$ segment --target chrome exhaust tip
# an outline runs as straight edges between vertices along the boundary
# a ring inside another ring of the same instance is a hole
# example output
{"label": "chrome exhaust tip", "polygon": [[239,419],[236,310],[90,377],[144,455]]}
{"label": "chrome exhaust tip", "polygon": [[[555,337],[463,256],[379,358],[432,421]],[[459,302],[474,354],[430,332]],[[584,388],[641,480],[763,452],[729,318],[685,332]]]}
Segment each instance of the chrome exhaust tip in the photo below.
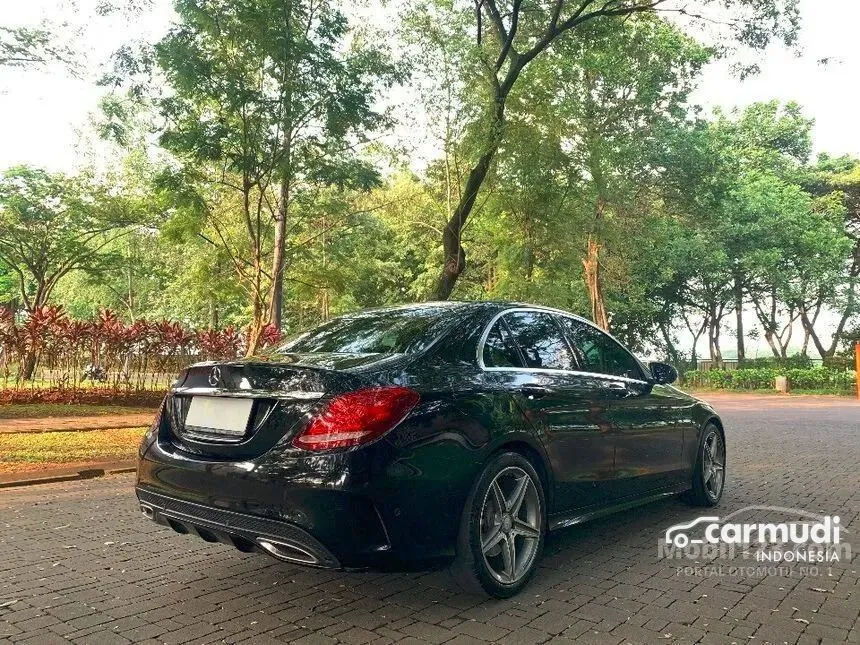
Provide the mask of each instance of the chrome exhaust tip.
{"label": "chrome exhaust tip", "polygon": [[307,565],[319,565],[320,563],[317,557],[298,545],[266,538],[257,538],[256,542],[265,552],[280,560]]}
{"label": "chrome exhaust tip", "polygon": [[150,520],[155,520],[155,513],[154,509],[150,506],[146,504],[140,504],[140,510],[144,517]]}

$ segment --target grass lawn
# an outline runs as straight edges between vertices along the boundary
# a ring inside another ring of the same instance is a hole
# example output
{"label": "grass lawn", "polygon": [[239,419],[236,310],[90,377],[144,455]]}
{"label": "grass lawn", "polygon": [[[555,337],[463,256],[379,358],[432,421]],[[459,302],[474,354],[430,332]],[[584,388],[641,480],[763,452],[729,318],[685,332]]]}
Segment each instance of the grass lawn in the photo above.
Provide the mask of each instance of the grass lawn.
{"label": "grass lawn", "polygon": [[11,403],[0,405],[0,419],[44,418],[49,417],[81,417],[115,415],[136,414],[150,412],[155,413],[156,407],[135,407],[104,405],[48,403],[29,403],[25,404]]}
{"label": "grass lawn", "polygon": [[80,432],[12,433],[0,434],[0,474],[42,469],[55,465],[88,462],[103,462],[132,460],[136,458],[138,445],[147,428],[121,429]]}

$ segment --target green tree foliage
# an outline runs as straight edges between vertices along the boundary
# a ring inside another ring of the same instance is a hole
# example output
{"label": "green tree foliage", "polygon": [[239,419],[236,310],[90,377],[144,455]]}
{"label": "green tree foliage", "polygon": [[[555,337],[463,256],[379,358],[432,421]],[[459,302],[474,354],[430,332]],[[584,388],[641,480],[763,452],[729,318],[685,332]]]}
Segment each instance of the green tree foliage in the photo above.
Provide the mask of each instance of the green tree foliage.
{"label": "green tree foliage", "polygon": [[[99,132],[131,150],[120,174],[109,181],[43,174],[2,184],[11,204],[19,184],[33,184],[31,192],[58,196],[42,202],[87,204],[88,213],[143,212],[151,226],[110,228],[88,241],[92,262],[58,276],[46,297],[84,318],[106,304],[129,320],[168,317],[196,326],[251,328],[251,338],[272,321],[289,333],[350,310],[436,296],[534,301],[583,313],[638,350],[665,354],[679,365],[706,353],[719,365],[727,336],[736,335],[740,358],[747,338],[760,333],[780,361],[799,343],[830,360],[857,328],[860,269],[860,195],[857,159],[824,157],[811,163],[811,122],[798,105],[766,102],[706,117],[689,99],[703,65],[738,43],[756,50],[776,38],[791,43],[797,28],[797,5],[789,0],[705,0],[683,5],[662,1],[486,0],[478,7],[463,0],[413,0],[406,3],[397,43],[408,55],[395,70],[385,42],[352,18],[362,10],[325,0],[178,0],[176,24],[156,46],[124,47],[105,82],[129,91],[105,98]],[[405,140],[381,136],[397,116],[402,130],[411,125],[411,103],[388,112],[385,90],[404,77],[410,71],[410,97],[422,102],[438,154],[425,165],[411,157]],[[0,302],[10,275],[19,301],[21,269],[28,298],[34,299],[39,281],[25,264],[0,258]],[[692,37],[691,24],[709,25],[718,37],[706,46]],[[745,329],[743,312],[755,314],[753,329]],[[150,149],[154,132],[162,148]]]}
{"label": "green tree foliage", "polygon": [[52,64],[61,64],[74,73],[79,69],[78,54],[70,44],[66,43],[60,34],[64,26],[44,22],[37,26],[22,26],[18,27],[0,26],[0,67],[9,67],[33,69],[42,69]]}
{"label": "green tree foliage", "polygon": [[164,180],[163,187],[176,196],[189,224],[193,218],[210,229],[209,239],[226,252],[251,301],[251,353],[261,330],[270,322],[281,324],[284,267],[290,263],[288,238],[294,231],[293,215],[314,213],[319,197],[333,187],[342,190],[366,190],[378,181],[376,171],[355,152],[369,134],[385,125],[385,117],[372,106],[378,91],[396,77],[381,48],[367,45],[356,33],[348,44],[349,25],[343,13],[330,0],[263,0],[221,1],[181,0],[175,4],[180,21],[156,47],[155,59],[172,91],[156,102],[168,123],[160,142],[182,163],[180,170]]}
{"label": "green tree foliage", "polygon": [[86,26],[102,17],[119,15],[130,20],[136,19],[151,6],[153,0],[100,0],[95,4],[93,16],[81,16],[78,3],[57,3],[52,13],[67,14],[70,20],[45,19],[34,25],[0,25],[0,68],[18,68],[32,71],[60,67],[73,76],[80,76],[85,66],[85,51],[79,44],[86,39]]}
{"label": "green tree foliage", "polygon": [[[112,262],[106,247],[130,231],[132,226],[144,219],[145,209],[132,199],[117,195],[108,187],[87,176],[71,177],[27,167],[14,167],[5,172],[0,180],[0,261],[16,277],[17,295],[26,312],[32,315],[48,303],[61,280],[76,271],[98,271]],[[23,378],[30,379],[35,365],[35,348],[31,346],[23,364]]]}
{"label": "green tree foliage", "polygon": [[[860,239],[860,159],[844,156],[835,159],[823,154],[813,167],[806,169],[801,178],[801,183],[816,199],[816,208],[820,211],[841,212],[841,228],[849,251],[842,259],[842,270],[830,282],[822,281],[817,294],[799,303],[800,313],[807,339],[811,339],[821,356],[830,359],[835,355],[840,345],[856,335],[858,331],[846,332],[850,324],[860,316]],[[827,306],[836,312],[838,319],[835,330],[829,343],[821,337],[815,326],[821,312]]]}
{"label": "green tree foliage", "polygon": [[[660,298],[668,310],[674,310],[694,339],[706,332],[710,355],[718,365],[722,360],[721,335],[726,317],[735,312],[739,359],[745,358],[743,308],[751,307],[775,356],[785,357],[804,303],[840,283],[847,247],[838,209],[810,195],[798,182],[809,156],[811,122],[803,116],[798,105],[770,103],[757,104],[731,114],[718,113],[713,121],[671,131],[665,138],[661,164],[667,167],[666,203],[682,225],[665,244],[675,247],[688,247],[696,252],[668,256],[678,276],[688,276],[678,281],[678,297]],[[690,322],[689,311],[702,326]]]}
{"label": "green tree foliage", "polygon": [[[560,169],[568,185],[561,214],[567,216],[567,238],[574,234],[578,240],[584,281],[588,292],[592,319],[604,328],[609,328],[604,289],[605,272],[620,285],[629,275],[628,260],[633,260],[624,243],[653,207],[651,190],[664,179],[653,162],[660,143],[659,132],[674,126],[683,126],[687,100],[694,78],[711,52],[652,14],[643,14],[618,25],[595,23],[583,28],[579,39],[560,42],[554,52],[533,65],[523,78],[522,97],[518,92],[508,114],[509,131],[525,122],[533,137],[536,129],[553,133],[555,147],[563,158]],[[540,123],[523,106],[549,106]],[[544,163],[534,167],[548,170],[553,165]],[[542,73],[542,78],[531,79],[533,73]],[[500,168],[506,166],[506,160],[499,159]],[[504,146],[500,154],[507,157]]]}
{"label": "green tree foliage", "polygon": [[[555,0],[526,4],[519,0],[484,0],[476,5],[476,35],[475,52],[464,59],[479,61],[480,66],[468,65],[466,71],[472,75],[477,71],[483,87],[476,97],[481,101],[473,127],[480,135],[460,192],[460,198],[443,232],[442,240],[444,255],[435,295],[443,299],[450,296],[459,277],[465,269],[466,256],[461,237],[506,134],[508,102],[514,91],[524,84],[528,85],[526,70],[536,61],[555,53],[554,47],[581,36],[592,25],[606,28],[617,27],[630,16],[668,11],[707,21],[709,11],[728,9],[734,16],[728,23],[712,13],[713,25],[726,27],[725,42],[734,41],[756,49],[764,48],[775,37],[790,43],[794,41],[797,29],[797,4],[795,0],[700,0],[693,8],[687,3],[675,4],[666,0],[612,0],[608,3],[589,0]],[[466,4],[453,3],[452,12],[455,26],[463,23],[463,15],[472,9]]]}
{"label": "green tree foliage", "polygon": [[[802,115],[799,106],[790,103],[783,106],[771,102],[753,105],[731,118],[720,114],[711,128],[718,141],[728,188],[720,213],[718,234],[732,261],[731,281],[734,297],[733,308],[739,313],[747,300],[752,305],[765,337],[775,356],[785,357],[796,320],[803,317],[811,302],[830,299],[827,293],[839,285],[848,244],[841,226],[841,211],[836,204],[814,199],[799,183],[799,177],[810,156],[812,123]],[[743,328],[738,323],[739,356],[743,358]]]}
{"label": "green tree foliage", "polygon": [[129,231],[129,227],[144,220],[146,211],[132,199],[115,195],[108,187],[87,176],[71,177],[27,167],[14,167],[5,172],[0,180],[0,259],[15,276],[21,303],[29,313],[48,303],[54,289],[63,277],[77,270],[96,271],[107,261],[106,247]]}
{"label": "green tree foliage", "polygon": [[12,271],[0,261],[0,306],[12,306],[16,301],[16,292],[15,277]]}

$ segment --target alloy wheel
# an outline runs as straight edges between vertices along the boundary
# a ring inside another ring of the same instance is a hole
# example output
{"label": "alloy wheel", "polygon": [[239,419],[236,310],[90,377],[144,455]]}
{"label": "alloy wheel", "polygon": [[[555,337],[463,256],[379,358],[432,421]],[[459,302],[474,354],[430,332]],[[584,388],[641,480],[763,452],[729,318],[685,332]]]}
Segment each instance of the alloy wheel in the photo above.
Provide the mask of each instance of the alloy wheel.
{"label": "alloy wheel", "polygon": [[704,451],[702,464],[703,470],[703,479],[706,491],[711,498],[715,499],[719,498],[724,484],[725,464],[725,446],[720,434],[717,430],[713,429],[704,441]]}
{"label": "alloy wheel", "polygon": [[517,466],[509,466],[500,471],[493,480],[484,498],[481,515],[480,540],[484,560],[491,575],[502,584],[515,584],[528,574],[539,549],[543,520],[540,498],[536,484],[529,473]]}

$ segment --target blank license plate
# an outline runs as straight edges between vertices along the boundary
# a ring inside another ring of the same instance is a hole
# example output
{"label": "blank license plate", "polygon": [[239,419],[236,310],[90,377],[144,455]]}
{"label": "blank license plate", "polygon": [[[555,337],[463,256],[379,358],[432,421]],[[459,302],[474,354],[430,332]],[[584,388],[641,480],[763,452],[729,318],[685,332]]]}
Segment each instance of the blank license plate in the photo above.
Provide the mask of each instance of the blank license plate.
{"label": "blank license plate", "polygon": [[185,422],[186,428],[213,434],[234,437],[240,437],[245,435],[253,403],[253,399],[217,397],[196,396],[192,399]]}

